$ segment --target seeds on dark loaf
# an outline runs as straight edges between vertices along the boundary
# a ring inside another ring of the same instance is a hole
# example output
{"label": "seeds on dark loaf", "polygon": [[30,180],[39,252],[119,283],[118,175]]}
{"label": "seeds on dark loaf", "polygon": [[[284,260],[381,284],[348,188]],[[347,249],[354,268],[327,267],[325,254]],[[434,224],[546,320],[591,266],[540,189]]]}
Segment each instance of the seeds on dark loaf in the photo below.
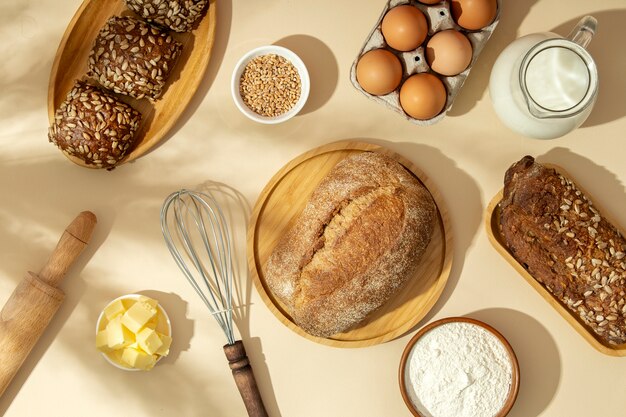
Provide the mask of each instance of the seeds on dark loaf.
{"label": "seeds on dark loaf", "polygon": [[134,143],[134,136],[141,119],[141,114],[128,105],[118,100],[110,94],[96,87],[81,81],[77,81],[65,100],[56,111],[54,121],[49,129],[49,141],[53,143],[66,154],[79,158],[89,165],[93,165],[98,168],[112,168],[123,158]]}
{"label": "seeds on dark loaf", "polygon": [[108,20],[97,36],[93,47],[90,53],[88,63],[89,70],[88,75],[106,88],[120,94],[125,94],[138,99],[145,97],[155,99],[160,96],[175,63],[182,50],[182,44],[174,40],[172,36],[163,32],[155,26],[131,17],[114,16]]}
{"label": "seeds on dark loaf", "polygon": [[501,216],[500,224],[502,236],[510,252],[528,271],[531,275],[597,334],[598,338],[606,343],[617,345],[626,343],[626,241],[619,231],[602,216],[589,200],[572,181],[557,172],[538,163],[529,155],[510,167],[505,176],[503,200],[500,204]]}
{"label": "seeds on dark loaf", "polygon": [[377,153],[363,152],[346,158],[337,164],[318,186],[292,228],[282,237],[269,258],[265,270],[265,279],[272,293],[284,304],[295,323],[305,331],[315,336],[326,337],[348,330],[364,320],[368,315],[385,304],[402,285],[414,275],[415,269],[430,242],[437,216],[436,207],[428,190],[395,160]]}
{"label": "seeds on dark loaf", "polygon": [[125,0],[127,7],[132,10],[143,18],[154,23],[178,32],[186,32],[192,30],[194,25],[202,15],[208,3],[208,0]]}

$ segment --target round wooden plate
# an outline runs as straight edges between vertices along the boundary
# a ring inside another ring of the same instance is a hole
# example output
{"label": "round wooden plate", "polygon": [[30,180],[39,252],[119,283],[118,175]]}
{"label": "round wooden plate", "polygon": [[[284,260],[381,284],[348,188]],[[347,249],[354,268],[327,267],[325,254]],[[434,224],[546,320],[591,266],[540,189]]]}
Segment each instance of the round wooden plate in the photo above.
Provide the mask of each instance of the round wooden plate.
{"label": "round wooden plate", "polygon": [[[266,305],[281,322],[296,333],[315,342],[336,347],[365,347],[389,341],[407,332],[423,318],[439,298],[449,276],[452,260],[451,234],[447,211],[442,198],[434,184],[417,166],[393,152],[377,145],[354,141],[341,141],[314,149],[292,160],[273,177],[261,193],[254,207],[247,235],[248,261],[255,285]],[[327,338],[316,337],[305,332],[294,323],[284,307],[273,295],[265,283],[265,264],[280,237],[288,230],[304,208],[312,192],[318,184],[339,161],[351,154],[368,151],[382,153],[395,159],[411,172],[428,188],[438,207],[438,223],[426,252],[420,262],[415,275],[393,298],[350,331]]]}
{"label": "round wooden plate", "polygon": [[[190,102],[202,80],[209,62],[215,36],[216,14],[216,0],[209,0],[208,9],[193,31],[186,33],[169,32],[175,39],[183,44],[183,50],[171,73],[162,96],[153,103],[146,99],[137,100],[127,96],[115,95],[120,99],[133,107],[142,114],[142,120],[136,135],[136,145],[118,165],[135,160],[157,145],[174,125]],[[48,95],[48,108],[49,122],[53,123],[55,111],[65,99],[77,79],[84,79],[88,69],[88,57],[94,41],[99,31],[112,15],[134,15],[126,7],[123,0],[85,0],[77,11],[68,26],[61,41],[54,60],[51,72]],[[84,167],[95,168],[95,166],[86,164],[78,158],[66,155],[73,162]]]}

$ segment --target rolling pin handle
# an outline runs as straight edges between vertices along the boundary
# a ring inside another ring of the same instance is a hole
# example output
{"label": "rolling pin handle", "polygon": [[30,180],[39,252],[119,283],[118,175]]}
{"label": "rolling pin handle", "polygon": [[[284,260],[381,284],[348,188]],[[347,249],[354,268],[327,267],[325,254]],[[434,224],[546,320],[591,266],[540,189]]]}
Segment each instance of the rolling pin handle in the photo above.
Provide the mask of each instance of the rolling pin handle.
{"label": "rolling pin handle", "polygon": [[38,275],[41,280],[53,287],[57,287],[64,277],[69,268],[90,240],[93,231],[97,220],[95,215],[89,211],[82,212],[67,226],[56,247],[46,263]]}
{"label": "rolling pin handle", "polygon": [[28,273],[15,289],[0,312],[0,398],[60,307],[64,297],[63,291],[57,287],[72,263],[87,244],[91,237],[96,222],[96,218],[93,213],[86,211],[79,214],[66,229],[59,241],[54,251],[39,274]]}

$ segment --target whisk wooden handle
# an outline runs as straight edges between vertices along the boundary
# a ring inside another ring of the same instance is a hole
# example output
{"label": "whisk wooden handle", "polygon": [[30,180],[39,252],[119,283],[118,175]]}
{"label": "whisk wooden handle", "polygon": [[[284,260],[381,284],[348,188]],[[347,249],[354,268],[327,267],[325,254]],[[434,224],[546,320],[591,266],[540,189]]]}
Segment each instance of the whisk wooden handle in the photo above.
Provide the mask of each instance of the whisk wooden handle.
{"label": "whisk wooden handle", "polygon": [[231,345],[226,344],[223,348],[227,358],[237,386],[241,395],[249,416],[252,417],[269,417],[266,411],[256,383],[252,368],[250,364],[242,341],[237,341]]}

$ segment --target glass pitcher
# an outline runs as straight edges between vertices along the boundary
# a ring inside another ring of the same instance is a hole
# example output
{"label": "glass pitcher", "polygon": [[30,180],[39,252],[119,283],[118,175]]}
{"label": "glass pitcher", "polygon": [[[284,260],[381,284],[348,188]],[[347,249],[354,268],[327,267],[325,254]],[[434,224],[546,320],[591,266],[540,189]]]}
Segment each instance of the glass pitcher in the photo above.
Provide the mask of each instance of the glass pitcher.
{"label": "glass pitcher", "polygon": [[498,116],[506,126],[524,136],[542,139],[550,139],[562,136],[580,126],[590,113],[598,95],[598,77],[597,68],[593,59],[586,49],[596,30],[597,22],[591,15],[581,19],[566,39],[550,32],[536,33],[519,38],[504,49],[497,59],[491,72],[489,88],[491,100]]}

